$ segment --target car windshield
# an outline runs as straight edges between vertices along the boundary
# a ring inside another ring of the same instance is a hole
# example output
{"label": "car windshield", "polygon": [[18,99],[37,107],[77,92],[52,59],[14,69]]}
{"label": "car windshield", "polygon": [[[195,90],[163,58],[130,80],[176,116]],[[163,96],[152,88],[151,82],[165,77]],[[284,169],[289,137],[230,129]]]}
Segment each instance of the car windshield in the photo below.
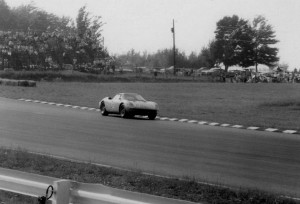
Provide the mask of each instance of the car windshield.
{"label": "car windshield", "polygon": [[123,94],[123,99],[125,99],[131,101],[146,101],[143,97],[137,94]]}

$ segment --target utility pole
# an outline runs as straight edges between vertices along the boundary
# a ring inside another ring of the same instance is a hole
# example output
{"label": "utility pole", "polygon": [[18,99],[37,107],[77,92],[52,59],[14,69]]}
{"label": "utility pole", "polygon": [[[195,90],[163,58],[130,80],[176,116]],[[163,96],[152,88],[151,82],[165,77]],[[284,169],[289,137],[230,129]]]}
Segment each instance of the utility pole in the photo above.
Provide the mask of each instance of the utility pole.
{"label": "utility pole", "polygon": [[175,39],[175,31],[174,18],[173,21],[173,28],[172,26],[171,31],[173,34],[173,58],[174,62],[173,60],[174,71],[173,74],[176,75],[176,54]]}

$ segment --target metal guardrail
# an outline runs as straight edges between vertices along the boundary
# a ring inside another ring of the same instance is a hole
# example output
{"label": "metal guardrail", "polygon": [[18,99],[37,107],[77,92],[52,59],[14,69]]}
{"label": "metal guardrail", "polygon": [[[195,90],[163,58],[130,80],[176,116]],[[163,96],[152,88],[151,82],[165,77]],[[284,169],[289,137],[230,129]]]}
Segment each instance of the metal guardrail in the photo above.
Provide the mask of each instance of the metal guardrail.
{"label": "metal guardrail", "polygon": [[117,189],[98,184],[91,184],[81,183],[69,180],[62,180],[55,178],[13,170],[0,168],[0,190],[3,190],[20,194],[32,196],[37,198],[45,194],[45,191],[49,185],[53,185],[54,189],[54,194],[51,199],[52,204],[67,204],[71,203],[76,204],[147,204],[192,204],[192,202],[185,201],[167,198],[145,194]]}

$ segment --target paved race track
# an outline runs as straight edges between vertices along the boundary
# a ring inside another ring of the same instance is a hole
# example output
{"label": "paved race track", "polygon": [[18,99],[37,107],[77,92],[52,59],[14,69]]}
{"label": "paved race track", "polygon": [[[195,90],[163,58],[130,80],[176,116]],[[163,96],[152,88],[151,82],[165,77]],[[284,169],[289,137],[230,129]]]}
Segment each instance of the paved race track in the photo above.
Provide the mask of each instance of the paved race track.
{"label": "paved race track", "polygon": [[50,105],[0,98],[0,142],[2,146],[24,148],[32,151],[45,153],[104,164],[118,167],[131,169],[169,176],[189,177],[211,182],[235,186],[251,187],[279,192],[299,197],[300,193],[300,136],[287,134],[265,132],[199,125],[186,123],[156,120],[152,121],[144,119],[125,119],[115,116],[102,117],[99,112],[61,107]]}

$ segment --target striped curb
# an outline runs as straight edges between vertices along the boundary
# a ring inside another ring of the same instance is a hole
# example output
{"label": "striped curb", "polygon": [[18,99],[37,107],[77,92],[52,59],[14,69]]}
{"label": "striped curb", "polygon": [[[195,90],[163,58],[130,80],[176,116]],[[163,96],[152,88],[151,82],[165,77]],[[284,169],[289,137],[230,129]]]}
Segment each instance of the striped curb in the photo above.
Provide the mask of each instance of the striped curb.
{"label": "striped curb", "polygon": [[186,122],[190,123],[198,123],[198,121],[194,120],[190,120]]}
{"label": "striped curb", "polygon": [[203,125],[208,124],[208,122],[204,121],[199,121],[198,124]]}
{"label": "striped curb", "polygon": [[246,129],[251,130],[257,130],[261,128],[259,127],[249,127]]}
{"label": "striped curb", "polygon": [[272,132],[278,131],[278,129],[272,128],[268,128],[266,129],[265,130],[265,131]]}
{"label": "striped curb", "polygon": [[241,125],[234,125],[230,127],[237,128],[243,128],[243,126]]}
{"label": "striped curb", "polygon": [[296,134],[298,132],[295,130],[284,130],[283,133],[290,134]]}
{"label": "striped curb", "polygon": [[166,117],[160,117],[160,120],[168,120],[168,118]]}
{"label": "striped curb", "polygon": [[181,122],[188,122],[190,120],[186,119],[181,119],[177,121]]}
{"label": "striped curb", "polygon": [[219,124],[220,123],[212,122],[210,123],[208,123],[208,125],[213,126],[218,126]]}
{"label": "striped curb", "polygon": [[222,124],[219,126],[224,127],[229,127],[231,125],[229,124]]}
{"label": "striped curb", "polygon": [[[245,129],[247,130],[258,131],[275,132],[289,134],[300,134],[300,131],[296,130],[282,130],[275,128],[266,128],[251,126],[247,127],[240,125],[233,125],[225,123],[221,123],[204,121],[193,120],[185,119],[172,118],[166,117],[158,116],[157,115],[156,120],[167,121],[178,122],[194,124],[201,125],[216,126],[232,128],[241,129]],[[17,100],[21,101],[37,103],[52,105],[60,107],[63,107],[77,109],[99,112],[101,111],[97,108],[84,107],[73,105],[65,104],[50,102],[41,101],[37,100],[25,99],[22,98]],[[140,118],[146,118],[148,117],[144,116]]]}

